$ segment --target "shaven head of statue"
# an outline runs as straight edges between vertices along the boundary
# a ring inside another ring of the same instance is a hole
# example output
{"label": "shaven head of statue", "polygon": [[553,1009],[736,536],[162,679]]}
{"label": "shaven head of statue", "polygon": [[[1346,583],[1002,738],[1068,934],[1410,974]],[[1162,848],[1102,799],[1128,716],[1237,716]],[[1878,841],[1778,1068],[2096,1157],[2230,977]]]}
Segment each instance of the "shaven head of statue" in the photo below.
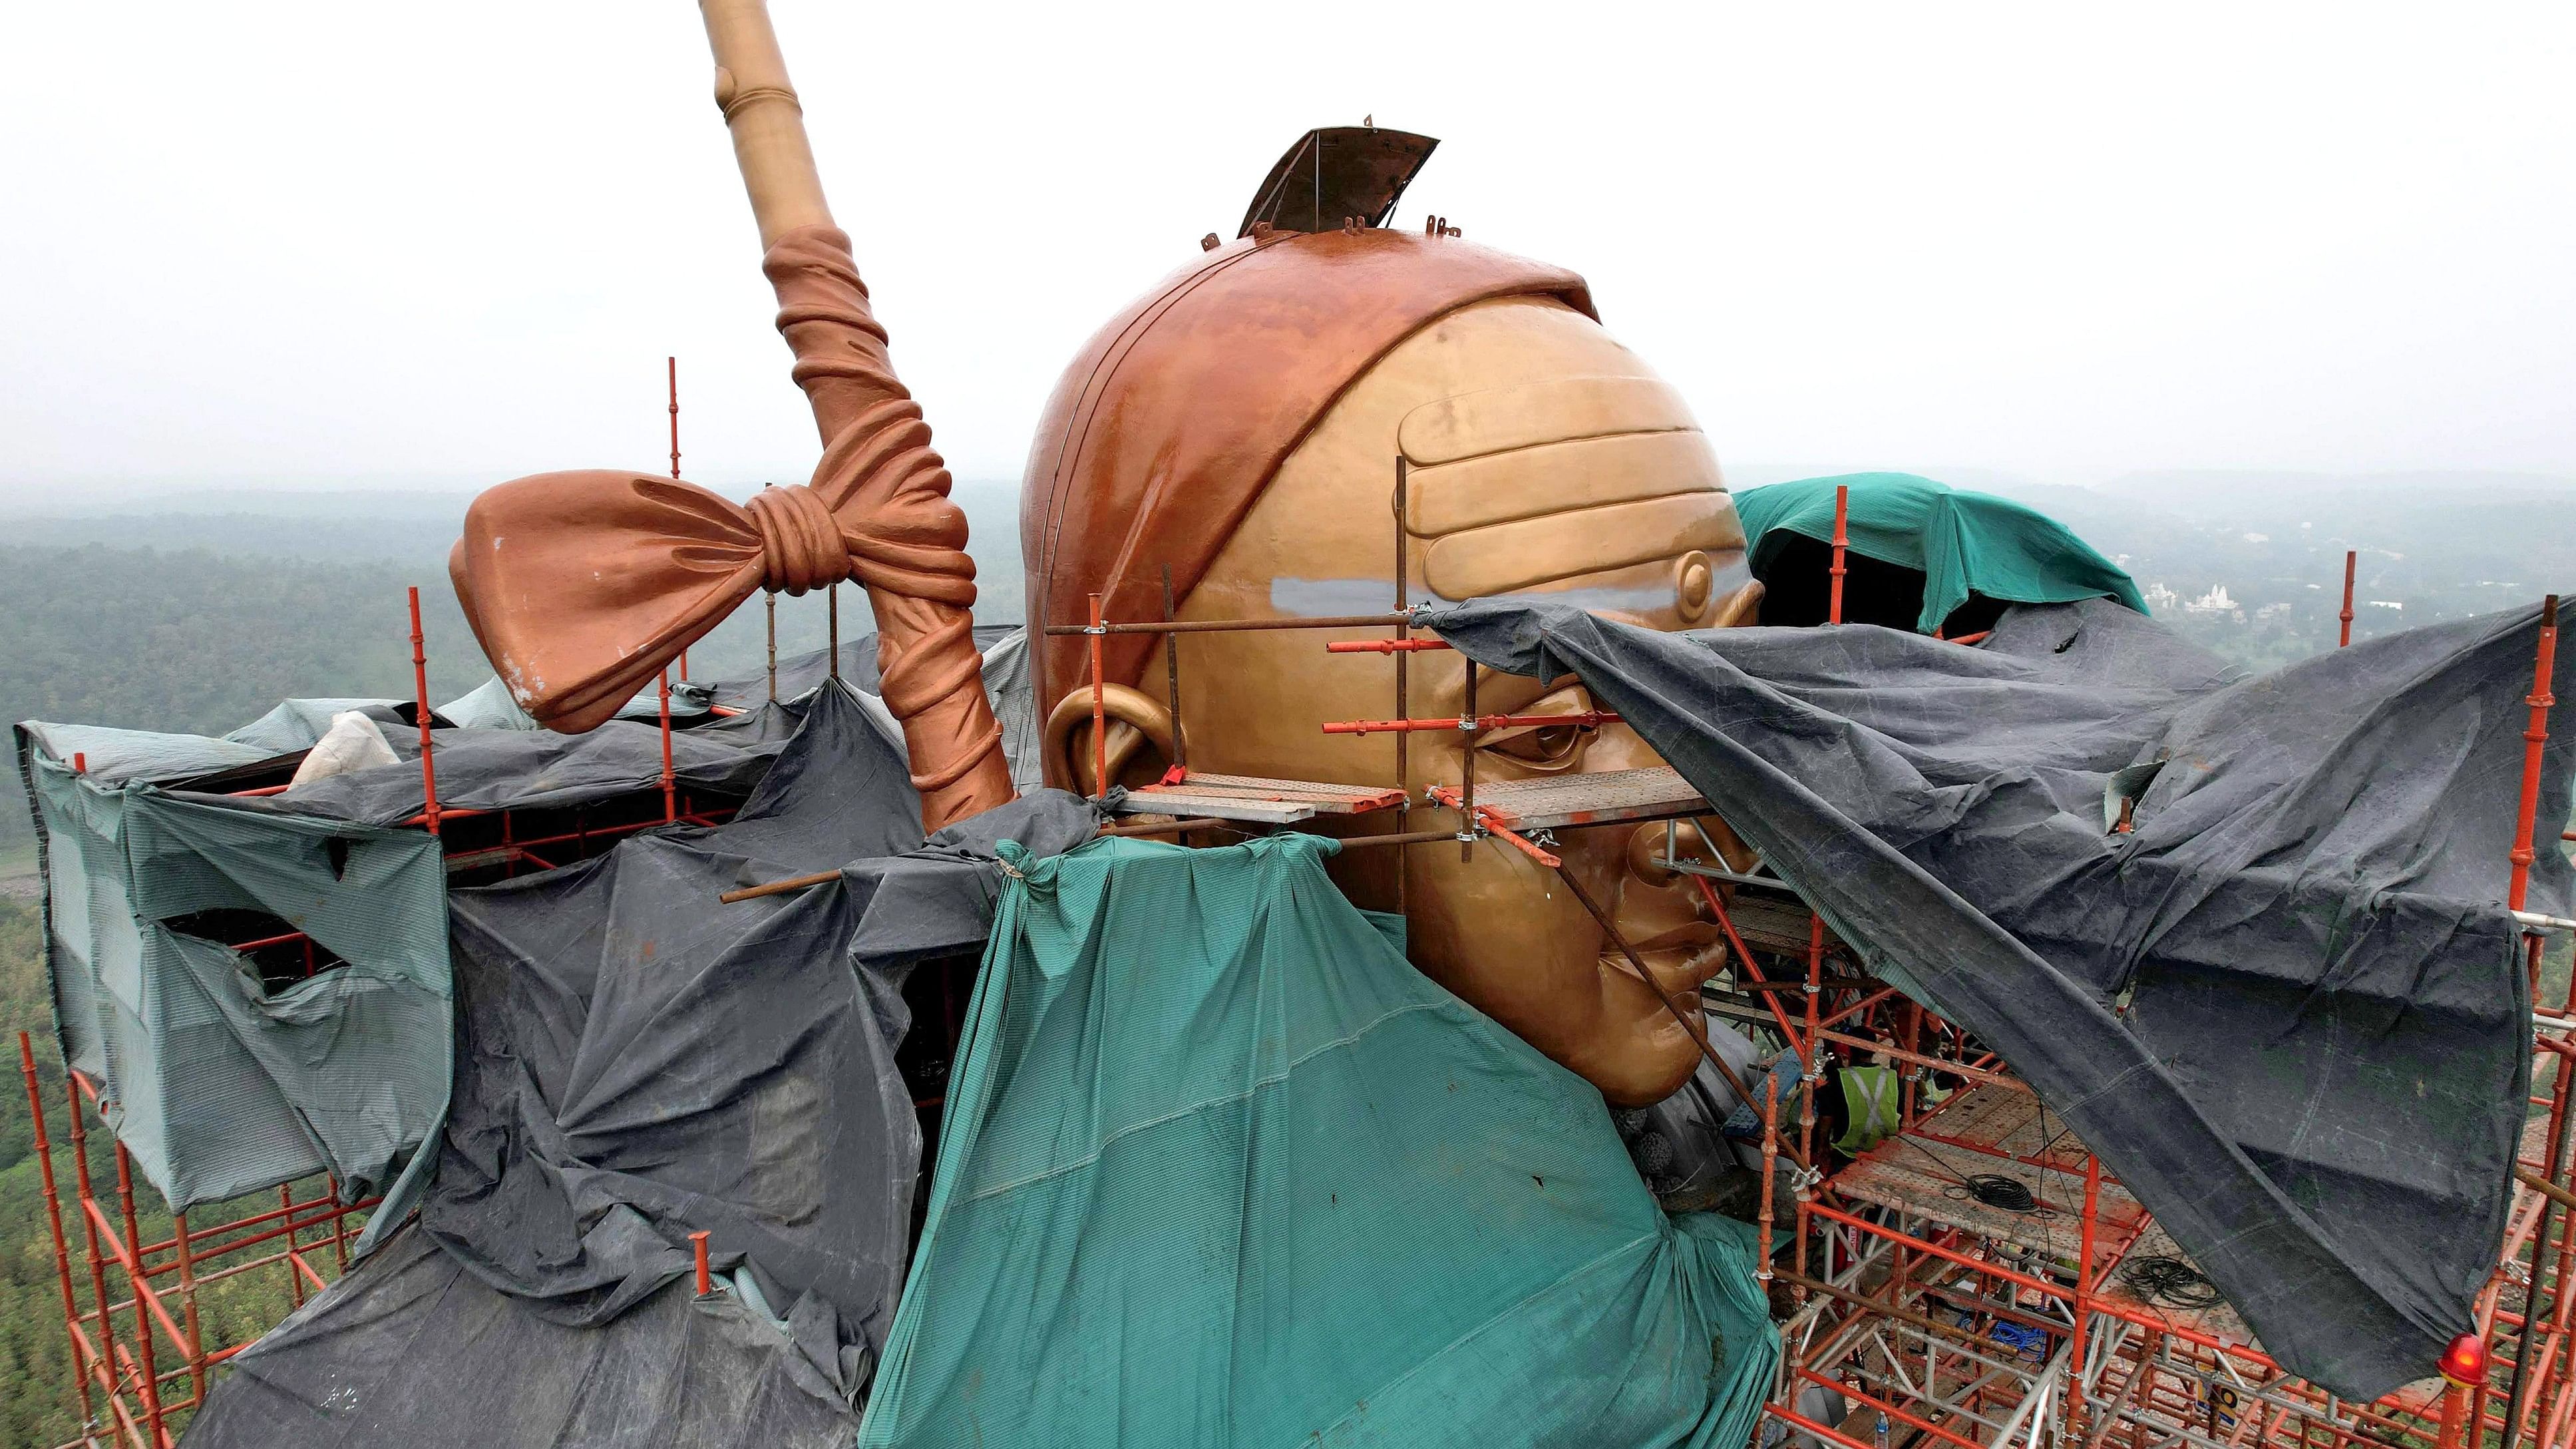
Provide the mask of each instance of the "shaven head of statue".
{"label": "shaven head of statue", "polygon": [[[1107,325],[1064,373],[1034,443],[1021,516],[1032,622],[1083,623],[1095,592],[1112,621],[1162,618],[1166,567],[1181,620],[1385,613],[1398,605],[1509,595],[1562,599],[1654,629],[1706,628],[1747,618],[1760,595],[1743,568],[1743,536],[1708,441],[1674,391],[1601,327],[1581,277],[1445,236],[1356,227],[1309,233],[1270,230],[1206,252]],[[1466,861],[1447,843],[1344,851],[1331,869],[1356,902],[1382,910],[1403,909],[1416,965],[1622,1105],[1659,1101],[1693,1072],[1701,1049],[1666,1001],[1697,1021],[1697,988],[1720,958],[1687,886],[1648,865],[1664,826],[1567,831],[1557,852],[1643,955],[1656,980],[1642,982],[1580,903],[1533,860],[1489,839]],[[1394,736],[1325,735],[1323,723],[1398,714],[1393,659],[1325,652],[1327,640],[1386,636],[1379,630],[1183,634],[1177,648],[1189,771],[1385,786],[1398,778]],[[1105,670],[1112,783],[1148,784],[1169,765],[1174,737],[1160,640],[1110,635]],[[1479,781],[1637,768],[1661,763],[1622,726],[1496,730],[1475,742]],[[1049,783],[1093,788],[1088,639],[1058,636],[1037,652],[1038,701],[1050,714]],[[1479,713],[1572,714],[1592,707],[1573,680],[1540,683],[1487,673],[1479,680]],[[1460,714],[1466,663],[1454,651],[1412,655],[1405,713],[1418,718]],[[1410,799],[1462,777],[1461,735],[1412,734],[1402,780]],[[1436,828],[1451,817],[1424,808],[1354,818],[1350,832]]]}

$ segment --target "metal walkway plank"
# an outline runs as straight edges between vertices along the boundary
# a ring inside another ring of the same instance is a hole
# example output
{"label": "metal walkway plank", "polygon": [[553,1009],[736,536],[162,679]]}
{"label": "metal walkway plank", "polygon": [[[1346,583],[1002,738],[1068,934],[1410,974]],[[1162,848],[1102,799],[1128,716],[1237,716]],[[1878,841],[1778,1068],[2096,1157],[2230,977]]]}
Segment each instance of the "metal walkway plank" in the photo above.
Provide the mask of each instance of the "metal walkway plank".
{"label": "metal walkway plank", "polygon": [[1708,803],[1670,766],[1630,770],[1540,777],[1479,784],[1474,803],[1493,811],[1500,822],[1516,830],[1532,830],[1705,811]]}

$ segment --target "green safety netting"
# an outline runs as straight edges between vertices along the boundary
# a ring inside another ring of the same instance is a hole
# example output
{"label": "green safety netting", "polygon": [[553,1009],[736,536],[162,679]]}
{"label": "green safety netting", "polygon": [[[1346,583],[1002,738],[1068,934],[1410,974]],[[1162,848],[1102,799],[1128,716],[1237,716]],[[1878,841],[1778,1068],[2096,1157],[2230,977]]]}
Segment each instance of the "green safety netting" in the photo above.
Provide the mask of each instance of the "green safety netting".
{"label": "green safety netting", "polygon": [[1597,1092],[1414,970],[1391,939],[1399,930],[1352,907],[1320,868],[1331,841],[1291,833],[1203,851],[1115,839],[1042,861],[1004,845],[1011,881],[1000,903],[945,1116],[927,1225],[860,1435],[863,1445],[1450,1445],[1739,1446],[1747,1441],[1780,1352],[1754,1279],[1753,1229],[1712,1215],[1665,1217],[1638,1178]]}
{"label": "green safety netting", "polygon": [[[81,773],[35,748],[21,727],[21,769],[33,789],[48,881],[49,979],[67,1061],[99,1082],[112,1128],[175,1210],[326,1171],[339,1176],[349,1200],[386,1190],[445,1116],[452,1023],[444,867],[434,835],[236,809],[176,797],[149,783]],[[284,921],[348,964],[293,983],[267,983],[246,955],[181,928],[206,912],[254,912]]]}
{"label": "green safety netting", "polygon": [[1930,634],[1973,594],[2008,603],[2065,603],[2105,595],[2143,614],[2147,606],[2129,575],[2056,521],[2028,506],[1989,494],[1953,489],[1934,480],[1910,474],[1874,472],[1805,479],[1752,489],[1735,495],[1752,573],[1766,581],[1783,545],[1794,535],[1829,544],[1833,540],[1837,487],[1848,487],[1846,537],[1852,552],[1924,574],[1923,602],[1916,628]]}

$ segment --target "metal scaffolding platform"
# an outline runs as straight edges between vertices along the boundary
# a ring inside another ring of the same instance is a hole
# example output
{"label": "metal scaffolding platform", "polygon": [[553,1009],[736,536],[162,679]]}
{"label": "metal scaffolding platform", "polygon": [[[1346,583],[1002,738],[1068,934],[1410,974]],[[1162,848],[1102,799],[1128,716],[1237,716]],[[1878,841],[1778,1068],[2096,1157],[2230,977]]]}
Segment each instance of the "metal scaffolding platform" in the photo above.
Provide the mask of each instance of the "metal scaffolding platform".
{"label": "metal scaffolding platform", "polygon": [[1474,803],[1490,813],[1492,822],[1522,832],[1707,813],[1709,804],[1670,767],[1548,776],[1494,782],[1479,789]]}
{"label": "metal scaffolding platform", "polygon": [[1115,809],[1122,814],[1160,814],[1267,824],[1291,824],[1324,815],[1351,816],[1402,807],[1406,797],[1400,789],[1234,775],[1190,772],[1178,781],[1130,789]]}

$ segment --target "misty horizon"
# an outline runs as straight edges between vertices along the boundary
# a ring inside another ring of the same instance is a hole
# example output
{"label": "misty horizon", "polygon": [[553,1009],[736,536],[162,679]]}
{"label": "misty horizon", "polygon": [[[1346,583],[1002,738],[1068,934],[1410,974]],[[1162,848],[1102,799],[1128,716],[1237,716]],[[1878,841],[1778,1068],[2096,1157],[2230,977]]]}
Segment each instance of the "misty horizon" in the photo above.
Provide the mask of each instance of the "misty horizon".
{"label": "misty horizon", "polygon": [[[2086,487],[2171,470],[2576,476],[2576,195],[2553,183],[2576,125],[2576,13],[2541,8],[2414,19],[2331,7],[2166,7],[2151,20],[2025,7],[1968,13],[1636,9],[1568,33],[1544,12],[1494,7],[1475,28],[1398,7],[1324,7],[1295,28],[1177,8],[1110,28],[1044,12],[1003,29],[968,11],[858,11],[785,0],[776,9],[823,175],[909,383],[961,478],[1017,477],[1043,398],[1089,334],[1237,217],[1268,164],[1308,126],[1376,120],[1442,138],[1392,224],[1443,214],[1480,242],[1583,272],[1607,327],[1676,385],[1739,476],[1796,463]],[[679,356],[684,472],[721,490],[803,478],[816,445],[773,315],[693,14],[578,0],[550,7],[447,6],[440,21],[322,6],[19,9],[0,25],[16,52],[105,62],[22,67],[0,113],[29,142],[0,156],[11,219],[1,224],[0,511],[23,517],[83,495],[215,486],[468,490],[549,468],[658,465],[666,452],[662,359]],[[1436,84],[1399,58],[1444,55]]]}

